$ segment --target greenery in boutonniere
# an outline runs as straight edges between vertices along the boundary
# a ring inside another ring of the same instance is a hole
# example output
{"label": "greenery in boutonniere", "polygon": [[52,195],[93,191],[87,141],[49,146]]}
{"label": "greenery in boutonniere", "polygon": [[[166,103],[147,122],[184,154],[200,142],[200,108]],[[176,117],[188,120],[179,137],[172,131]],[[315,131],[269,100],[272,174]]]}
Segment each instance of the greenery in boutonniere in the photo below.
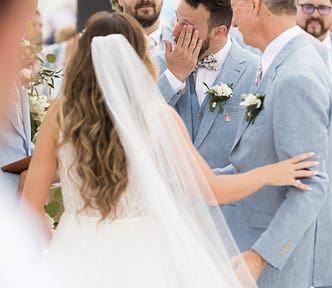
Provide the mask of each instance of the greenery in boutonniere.
{"label": "greenery in boutonniere", "polygon": [[232,88],[233,84],[224,84],[216,85],[210,88],[209,88],[207,84],[203,82],[203,83],[207,88],[208,89],[206,93],[205,94],[209,95],[209,104],[210,112],[214,111],[218,103],[219,103],[220,107],[219,110],[222,114],[223,110],[223,103],[233,96],[233,92]]}
{"label": "greenery in boutonniere", "polygon": [[241,106],[245,106],[246,108],[246,121],[249,122],[251,121],[251,124],[254,124],[256,116],[257,116],[262,109],[264,109],[264,101],[265,95],[255,94],[242,94],[241,97],[243,101],[243,102],[240,103]]}
{"label": "greenery in boutonniere", "polygon": [[56,61],[55,55],[51,54],[47,54],[44,61],[42,58],[42,46],[36,45],[23,38],[22,43],[23,48],[22,59],[23,66],[20,72],[21,82],[24,87],[27,91],[29,96],[31,125],[31,138],[34,142],[37,134],[47,108],[49,107],[48,98],[50,98],[55,85],[55,78],[62,78],[62,69],[50,68]]}

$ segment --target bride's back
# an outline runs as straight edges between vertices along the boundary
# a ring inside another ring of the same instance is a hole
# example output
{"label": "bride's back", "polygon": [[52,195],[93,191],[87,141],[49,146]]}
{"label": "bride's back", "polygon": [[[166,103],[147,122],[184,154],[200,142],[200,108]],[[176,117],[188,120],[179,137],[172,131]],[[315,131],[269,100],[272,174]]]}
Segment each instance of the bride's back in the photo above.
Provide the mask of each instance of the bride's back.
{"label": "bride's back", "polygon": [[79,212],[85,214],[100,215],[102,219],[142,215],[141,200],[138,193],[137,185],[134,180],[130,178],[126,161],[126,156],[98,85],[92,61],[91,46],[92,39],[97,36],[106,36],[112,34],[123,34],[143,61],[154,77],[155,73],[154,67],[147,53],[147,46],[144,32],[136,20],[127,14],[102,12],[99,16],[93,16],[79,41],[78,47],[66,71],[63,94],[59,107],[57,118],[60,130],[59,156],[61,167],[61,180],[63,188],[65,210],[69,212]]}
{"label": "bride's back", "polygon": [[[58,156],[60,163],[60,176],[62,187],[62,191],[65,211],[74,214],[102,217],[102,216],[98,207],[94,208],[90,207],[91,206],[86,207],[86,202],[82,197],[80,192],[82,185],[77,169],[74,158],[75,152],[75,148],[70,144],[66,144],[59,148]],[[129,172],[127,186],[120,197],[118,202],[115,207],[115,214],[111,216],[106,217],[107,220],[112,220],[121,218],[140,217],[147,215],[145,201],[140,189],[139,181],[131,176],[133,174]],[[85,191],[85,194],[94,194],[94,190]],[[112,191],[108,192],[112,194]]]}

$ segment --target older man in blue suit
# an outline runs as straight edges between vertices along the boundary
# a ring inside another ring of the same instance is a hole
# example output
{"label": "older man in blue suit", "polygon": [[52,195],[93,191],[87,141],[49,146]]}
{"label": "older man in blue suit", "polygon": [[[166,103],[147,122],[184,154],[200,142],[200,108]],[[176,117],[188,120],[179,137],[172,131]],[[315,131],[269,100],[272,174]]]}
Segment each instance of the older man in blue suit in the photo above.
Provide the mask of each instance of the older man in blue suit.
{"label": "older man in blue suit", "polygon": [[244,117],[229,158],[238,172],[245,172],[259,166],[285,159],[305,151],[314,151],[316,160],[320,163],[317,176],[310,179],[298,179],[312,187],[312,192],[304,193],[293,187],[265,187],[252,196],[224,208],[224,212],[235,238],[254,277],[259,280],[258,285],[263,288],[291,288],[332,287],[332,281],[332,204],[331,183],[332,163],[331,154],[332,140],[331,136],[332,88],[330,77],[325,61],[322,56],[325,51],[322,45],[296,25],[295,14],[297,10],[293,1],[283,0],[232,0],[233,12],[233,22],[241,31],[246,44],[257,47],[264,52],[258,70],[256,87],[252,92],[259,96],[265,96],[263,104],[252,97],[251,112]]}
{"label": "older man in blue suit", "polygon": [[[169,104],[176,109],[184,121],[195,146],[212,168],[226,167],[229,163],[228,155],[237,131],[243,110],[239,104],[241,93],[249,92],[254,82],[256,68],[258,64],[258,57],[243,49],[228,37],[228,31],[230,27],[232,16],[232,12],[229,0],[210,1],[206,0],[197,1],[187,0],[182,0],[177,9],[177,22],[173,32],[177,45],[172,49],[171,44],[166,41],[166,49],[165,58],[160,56],[156,60],[159,64],[161,72],[158,85],[162,93],[167,99]],[[206,94],[207,90],[206,83],[209,87],[222,84],[232,84],[233,96],[223,103],[223,111],[221,112],[218,104],[215,109],[210,109],[210,96]]]}

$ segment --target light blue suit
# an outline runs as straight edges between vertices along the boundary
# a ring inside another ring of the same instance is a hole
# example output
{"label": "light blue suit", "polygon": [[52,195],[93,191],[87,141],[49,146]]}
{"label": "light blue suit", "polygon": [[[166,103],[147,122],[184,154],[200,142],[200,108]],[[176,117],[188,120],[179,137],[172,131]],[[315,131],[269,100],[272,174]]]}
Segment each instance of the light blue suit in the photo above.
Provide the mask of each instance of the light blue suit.
{"label": "light blue suit", "polygon": [[229,158],[237,171],[245,172],[255,168],[289,158],[298,154],[311,151],[315,152],[314,159],[321,163],[316,169],[320,175],[302,181],[312,187],[312,191],[304,192],[292,187],[266,187],[245,199],[224,207],[223,212],[234,236],[241,250],[253,249],[266,259],[268,264],[258,283],[261,288],[302,288],[332,286],[332,198],[328,175],[332,175],[332,158],[331,117],[332,86],[329,73],[319,51],[324,48],[318,41],[305,33],[301,33],[290,41],[280,52],[266,72],[256,92],[265,96],[264,108],[257,116],[254,125],[248,123],[243,119]]}
{"label": "light blue suit", "polygon": [[[27,94],[23,90],[19,90],[19,95],[22,106],[23,126],[17,112],[14,107],[10,107],[1,123],[0,142],[0,167],[31,155],[33,149],[33,145],[31,142],[31,129],[30,124],[29,101]],[[15,196],[19,180],[19,175],[1,172],[0,173],[0,181],[4,181],[9,187],[10,192]]]}
{"label": "light blue suit", "polygon": [[[232,42],[231,48],[221,71],[214,84],[218,84],[225,83],[229,84],[233,83],[233,97],[223,104],[224,112],[219,113],[219,106],[212,112],[210,112],[207,97],[200,108],[197,101],[194,82],[190,81],[191,76],[186,81],[186,88],[183,94],[173,91],[164,73],[166,66],[165,60],[161,57],[155,59],[159,64],[162,73],[159,79],[158,85],[163,96],[167,98],[169,104],[175,108],[185,123],[194,144],[196,148],[212,168],[220,168],[229,165],[229,152],[232,146],[243,112],[243,108],[239,105],[241,93],[249,92],[254,81],[258,62],[258,57],[240,47],[236,42]],[[225,115],[229,115],[230,121],[225,121]],[[199,114],[202,119],[197,119]],[[198,112],[192,113],[195,109]]]}

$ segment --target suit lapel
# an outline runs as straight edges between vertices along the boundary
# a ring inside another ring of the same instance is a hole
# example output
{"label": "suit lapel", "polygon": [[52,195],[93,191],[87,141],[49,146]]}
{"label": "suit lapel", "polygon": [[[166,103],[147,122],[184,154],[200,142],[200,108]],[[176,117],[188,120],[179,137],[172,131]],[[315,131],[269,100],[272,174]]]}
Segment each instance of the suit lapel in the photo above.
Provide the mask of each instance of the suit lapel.
{"label": "suit lapel", "polygon": [[[252,91],[255,93],[267,96],[269,88],[276,77],[278,72],[278,69],[292,52],[310,41],[310,38],[304,33],[295,37],[288,43],[284,46],[272,63],[269,67],[262,79],[259,86]],[[243,116],[240,127],[237,134],[231,151],[235,149],[245,131],[249,127],[249,123],[245,120],[245,114]]]}
{"label": "suit lapel", "polygon": [[[15,96],[14,98],[16,102],[12,102],[8,111],[6,114],[7,119],[11,122],[13,126],[21,136],[26,140],[26,136],[24,124],[23,122],[22,124],[21,121],[25,122],[24,111],[25,110],[23,106],[21,94],[21,92],[18,88],[14,90]],[[19,117],[17,109],[22,109],[22,119]],[[22,103],[20,108],[18,103]]]}
{"label": "suit lapel", "polygon": [[23,121],[25,136],[27,147],[29,147],[31,139],[31,130],[30,111],[29,97],[27,94],[25,90],[21,89],[20,91],[21,103],[22,103]]}
{"label": "suit lapel", "polygon": [[[236,61],[234,56],[238,53],[237,44],[232,43],[232,46],[220,73],[214,82],[212,86],[216,85],[220,85],[222,83],[233,84],[233,89],[237,84],[245,70],[244,65],[240,65],[246,61]],[[209,105],[206,105],[201,125],[194,143],[197,150],[201,145],[211,129],[219,113],[219,106],[217,105],[216,109],[211,113],[209,109]],[[227,107],[228,103],[224,102],[224,107]]]}

